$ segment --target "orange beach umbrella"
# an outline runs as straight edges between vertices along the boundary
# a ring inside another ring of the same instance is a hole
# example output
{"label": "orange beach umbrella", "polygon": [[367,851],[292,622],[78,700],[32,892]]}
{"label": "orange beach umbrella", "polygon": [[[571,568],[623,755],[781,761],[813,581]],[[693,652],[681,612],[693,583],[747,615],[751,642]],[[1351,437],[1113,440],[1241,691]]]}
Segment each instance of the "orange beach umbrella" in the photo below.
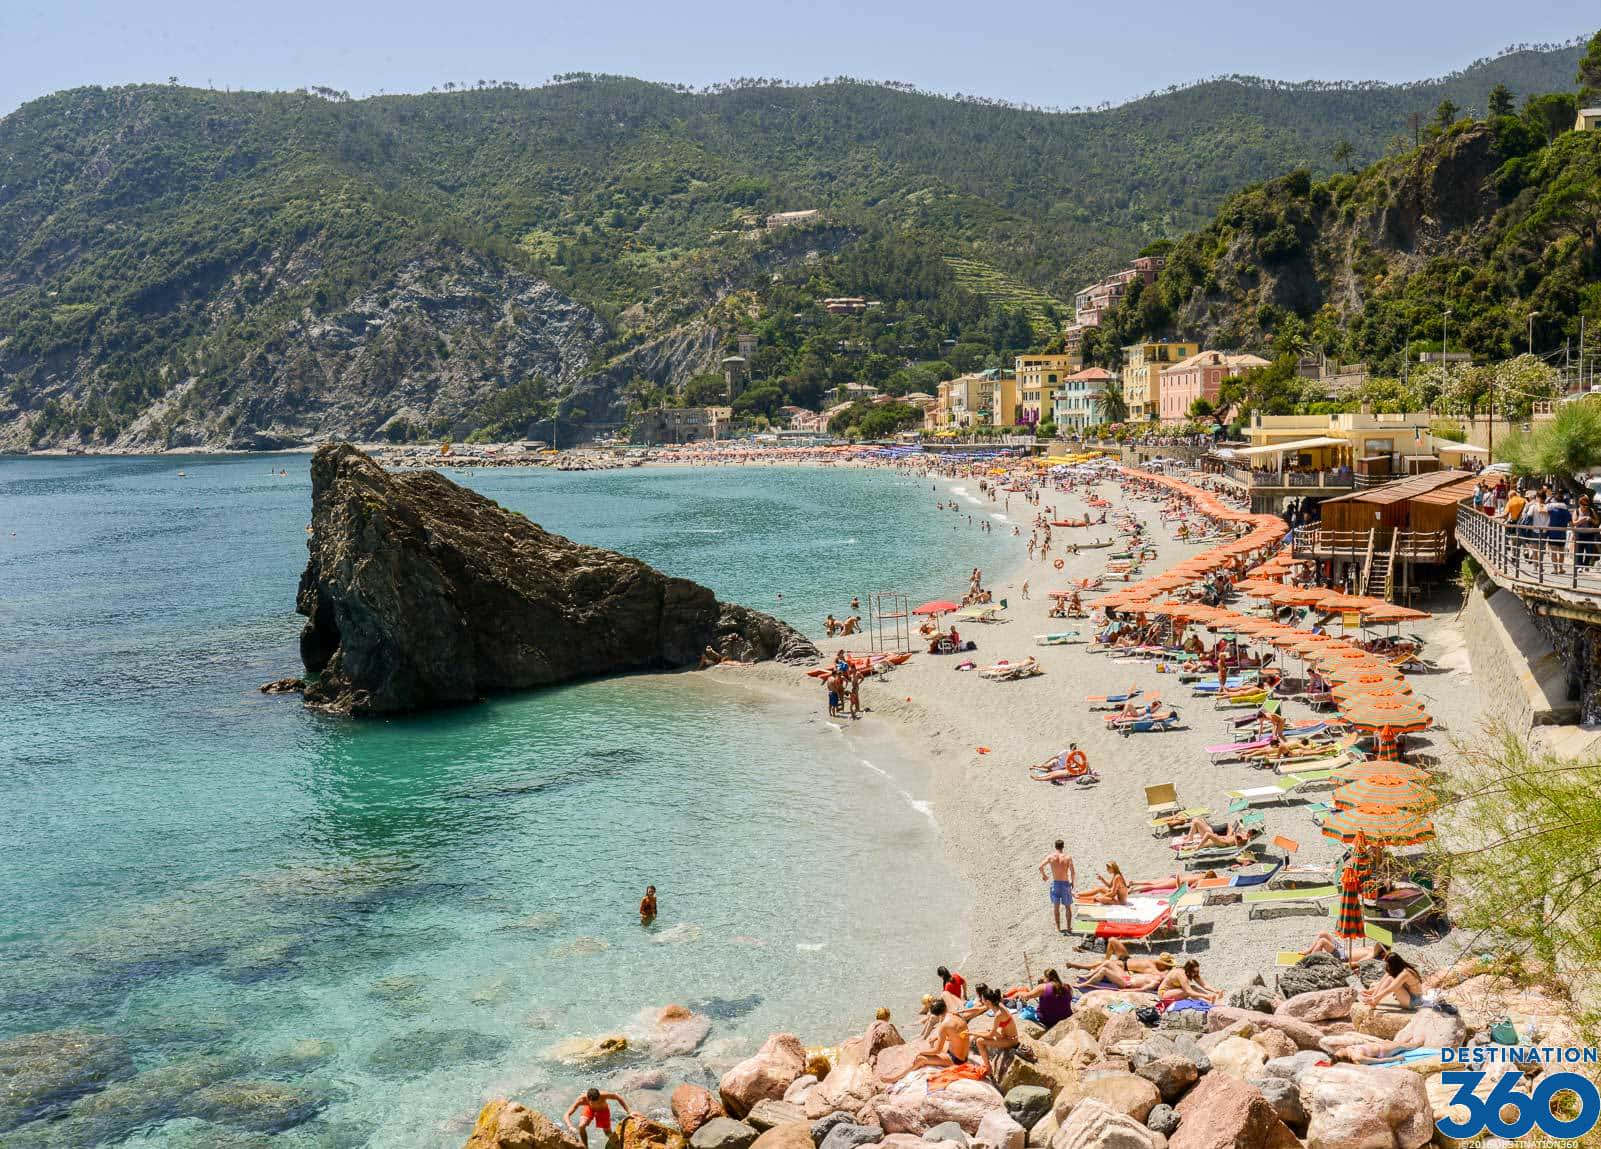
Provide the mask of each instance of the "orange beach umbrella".
{"label": "orange beach umbrella", "polygon": [[1325,819],[1321,830],[1324,836],[1349,844],[1355,840],[1358,834],[1363,834],[1370,844],[1389,846],[1410,846],[1429,840],[1434,836],[1434,827],[1429,819],[1413,811],[1377,805],[1360,805],[1344,809],[1336,810]]}
{"label": "orange beach umbrella", "polygon": [[1409,697],[1361,696],[1339,705],[1341,713],[1351,725],[1366,729],[1377,730],[1388,728],[1395,734],[1425,730],[1433,721],[1420,703]]}
{"label": "orange beach umbrella", "polygon": [[1333,800],[1336,807],[1382,806],[1405,810],[1422,810],[1434,806],[1437,800],[1424,783],[1389,773],[1385,774],[1373,774],[1346,782],[1334,791]]}

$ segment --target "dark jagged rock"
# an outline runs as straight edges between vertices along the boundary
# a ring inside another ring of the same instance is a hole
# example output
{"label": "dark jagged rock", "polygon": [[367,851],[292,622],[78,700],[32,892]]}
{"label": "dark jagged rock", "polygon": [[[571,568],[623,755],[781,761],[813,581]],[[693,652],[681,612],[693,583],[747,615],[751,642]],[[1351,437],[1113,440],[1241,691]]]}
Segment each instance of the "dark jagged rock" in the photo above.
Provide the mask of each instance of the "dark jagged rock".
{"label": "dark jagged rock", "polygon": [[729,660],[816,660],[817,648],[789,626],[757,611],[718,602],[711,590],[685,579],[672,578],[633,558],[572,542],[431,471],[393,476],[349,444],[320,447],[312,461],[313,507],[308,565],[301,580],[295,609],[309,619],[301,635],[301,658],[314,679],[305,688],[306,705],[337,714],[371,715],[470,702],[492,692],[537,687],[612,673],[694,667],[708,648]]}

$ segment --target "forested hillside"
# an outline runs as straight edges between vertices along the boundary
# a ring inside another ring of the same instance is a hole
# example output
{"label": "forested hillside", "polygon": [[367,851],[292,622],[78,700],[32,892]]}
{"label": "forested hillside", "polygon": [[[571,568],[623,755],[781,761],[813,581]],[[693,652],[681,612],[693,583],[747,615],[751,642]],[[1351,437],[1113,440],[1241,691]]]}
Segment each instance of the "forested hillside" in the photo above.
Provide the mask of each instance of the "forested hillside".
{"label": "forested hillside", "polygon": [[[1245,79],[1214,80],[1094,113],[1047,113],[846,80],[801,88],[748,82],[701,94],[621,78],[579,77],[531,90],[494,85],[349,102],[333,93],[223,93],[168,85],[69,91],[28,104],[0,122],[0,446],[276,446],[331,437],[523,431],[559,413],[573,431],[620,423],[630,402],[714,368],[739,326],[763,328],[756,378],[777,396],[796,399],[864,368],[884,377],[958,348],[969,359],[1005,353],[1047,331],[1073,290],[1151,242],[1203,224],[1232,190],[1296,166],[1319,172],[1380,157],[1444,99],[1478,109],[1498,82],[1522,94],[1571,87],[1578,47],[1515,51],[1441,80],[1406,86],[1283,86]],[[885,303],[871,325],[837,323],[814,308],[817,295],[868,293]],[[768,213],[817,208],[821,217],[796,228],[761,228]]]}
{"label": "forested hillside", "polygon": [[1573,131],[1575,97],[1552,94],[1516,112],[1505,99],[1489,117],[1457,119],[1449,106],[1428,126],[1422,146],[1382,160],[1359,172],[1318,179],[1301,169],[1244,190],[1227,200],[1212,223],[1176,242],[1154,287],[1137,287],[1088,344],[1091,357],[1115,362],[1119,347],[1143,336],[1195,338],[1220,346],[1300,353],[1315,347],[1337,360],[1366,362],[1377,371],[1399,374],[1404,354],[1449,345],[1484,361],[1577,344],[1583,315],[1592,334],[1601,318],[1601,131]]}

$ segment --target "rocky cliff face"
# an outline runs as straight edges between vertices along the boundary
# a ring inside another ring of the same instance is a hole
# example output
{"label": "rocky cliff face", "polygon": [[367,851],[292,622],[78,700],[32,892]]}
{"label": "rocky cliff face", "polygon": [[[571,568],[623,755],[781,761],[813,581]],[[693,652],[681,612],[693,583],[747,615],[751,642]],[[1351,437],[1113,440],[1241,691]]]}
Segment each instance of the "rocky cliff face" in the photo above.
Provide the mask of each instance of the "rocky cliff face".
{"label": "rocky cliff face", "polygon": [[664,574],[635,559],[564,539],[433,472],[391,476],[353,446],[322,446],[313,458],[313,510],[310,558],[301,581],[295,609],[309,619],[301,636],[302,659],[315,680],[306,691],[307,705],[346,716],[391,713],[473,701],[491,692],[529,688],[612,673],[695,666],[708,646],[725,658],[800,661],[819,657],[811,643],[781,621],[743,607],[719,603],[709,588]]}

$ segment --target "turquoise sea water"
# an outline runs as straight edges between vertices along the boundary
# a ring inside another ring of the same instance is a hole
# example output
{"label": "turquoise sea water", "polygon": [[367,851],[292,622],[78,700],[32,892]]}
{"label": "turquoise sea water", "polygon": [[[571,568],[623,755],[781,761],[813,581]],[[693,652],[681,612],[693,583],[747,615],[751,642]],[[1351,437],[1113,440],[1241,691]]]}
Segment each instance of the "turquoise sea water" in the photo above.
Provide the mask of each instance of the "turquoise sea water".
{"label": "turquoise sea water", "polygon": [[[482,1100],[501,1093],[559,1112],[588,1080],[705,1080],[776,1028],[822,1043],[858,1028],[889,991],[905,997],[960,946],[964,891],[941,857],[920,769],[866,725],[841,732],[808,704],[695,674],[605,680],[407,720],[361,723],[309,716],[294,698],[260,696],[259,683],[297,671],[293,601],[309,513],[307,458],[0,461],[0,1040],[67,1028],[115,1036],[118,1091],[73,1102],[65,1086],[26,1109],[0,1107],[0,1143],[13,1145],[457,1147]],[[877,588],[951,595],[972,565],[996,565],[1016,541],[933,512],[929,483],[882,472],[784,468],[640,470],[577,475],[504,471],[456,477],[561,534],[628,552],[815,631],[823,614]],[[649,1040],[642,1013],[672,1001],[696,1006],[714,1022],[696,1057],[640,1051],[593,1073],[550,1055],[564,1039],[618,1032]],[[647,881],[660,887],[662,917],[642,930],[633,909]],[[629,1095],[649,1107],[665,1095],[636,1087]]]}

